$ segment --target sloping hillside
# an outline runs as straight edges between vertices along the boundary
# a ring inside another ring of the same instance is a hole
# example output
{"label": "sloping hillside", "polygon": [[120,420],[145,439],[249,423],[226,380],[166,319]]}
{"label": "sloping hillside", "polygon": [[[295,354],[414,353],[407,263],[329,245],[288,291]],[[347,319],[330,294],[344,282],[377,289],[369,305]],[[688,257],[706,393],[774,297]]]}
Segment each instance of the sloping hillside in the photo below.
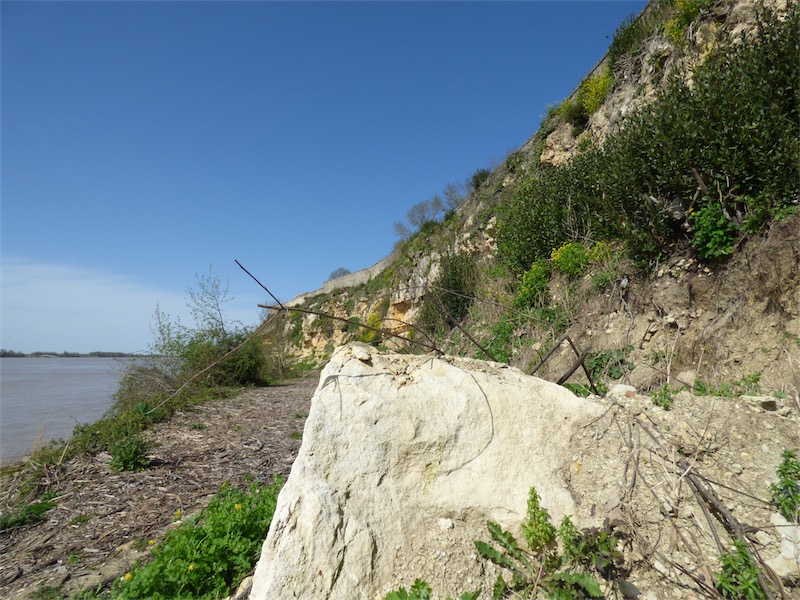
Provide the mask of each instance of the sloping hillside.
{"label": "sloping hillside", "polygon": [[439,351],[507,362],[531,372],[557,343],[562,344],[536,373],[558,381],[575,363],[575,351],[561,336],[568,335],[579,352],[587,352],[587,370],[578,369],[569,384],[587,383],[587,373],[600,387],[622,379],[642,389],[666,393],[694,384],[730,386],[747,378],[762,389],[792,397],[798,393],[797,371],[800,364],[800,247],[797,208],[800,191],[798,120],[798,11],[796,1],[765,7],[748,0],[654,0],[638,18],[622,23],[606,55],[566,101],[551,108],[538,133],[492,172],[476,172],[471,192],[457,208],[427,222],[398,246],[393,262],[378,275],[352,288],[327,284],[328,291],[307,297],[295,307],[309,312],[277,313],[270,338],[277,348],[307,362],[322,364],[335,346],[354,339],[388,347]]}

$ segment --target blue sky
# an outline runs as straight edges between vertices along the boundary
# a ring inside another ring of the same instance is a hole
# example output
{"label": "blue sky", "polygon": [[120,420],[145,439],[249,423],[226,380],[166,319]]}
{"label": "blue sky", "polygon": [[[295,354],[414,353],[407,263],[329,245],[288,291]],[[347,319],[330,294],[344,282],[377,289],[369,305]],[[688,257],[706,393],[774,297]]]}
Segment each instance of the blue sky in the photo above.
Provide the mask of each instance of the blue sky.
{"label": "blue sky", "polygon": [[623,18],[642,9],[646,2],[13,2],[0,3],[1,153],[2,347],[22,351],[145,351],[152,340],[150,325],[156,304],[188,325],[184,291],[212,267],[236,299],[227,305],[231,318],[255,325],[265,294],[233,263],[236,258],[283,300],[318,288],[335,268],[361,269],[382,259],[394,246],[393,222],[403,220],[409,207],[503,159],[535,133],[548,104],[563,100],[602,56]]}

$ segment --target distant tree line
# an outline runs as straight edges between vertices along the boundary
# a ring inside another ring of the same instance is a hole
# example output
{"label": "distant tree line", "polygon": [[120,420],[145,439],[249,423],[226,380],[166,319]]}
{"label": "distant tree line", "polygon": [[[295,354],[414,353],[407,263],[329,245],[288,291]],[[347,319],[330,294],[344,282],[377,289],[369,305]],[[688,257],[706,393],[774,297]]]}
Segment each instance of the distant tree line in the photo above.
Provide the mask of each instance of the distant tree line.
{"label": "distant tree line", "polygon": [[25,353],[12,350],[0,349],[0,357],[60,357],[64,358],[73,357],[101,357],[106,358],[131,357],[136,356],[135,354],[119,352],[97,351],[87,353],[67,352],[69,351],[57,352],[51,352],[37,351],[30,353]]}

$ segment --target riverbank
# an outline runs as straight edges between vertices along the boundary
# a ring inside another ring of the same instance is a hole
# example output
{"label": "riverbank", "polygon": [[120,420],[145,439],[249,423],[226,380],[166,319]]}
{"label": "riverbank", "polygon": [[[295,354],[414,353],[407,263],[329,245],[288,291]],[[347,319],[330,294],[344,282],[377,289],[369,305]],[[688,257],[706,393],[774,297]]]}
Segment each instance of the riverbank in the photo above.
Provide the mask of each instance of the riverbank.
{"label": "riverbank", "polygon": [[48,475],[58,493],[56,506],[46,513],[44,522],[0,533],[0,595],[9,599],[29,598],[31,593],[43,587],[60,590],[61,597],[104,584],[125,573],[136,560],[146,556],[150,540],[159,541],[177,519],[199,512],[225,481],[245,488],[252,479],[268,483],[276,473],[287,477],[300,445],[304,422],[318,381],[316,372],[272,387],[247,389],[234,398],[212,402],[176,413],[170,420],[154,425],[144,436],[154,444],[149,468],[139,472],[113,473],[109,467],[110,456],[103,453],[92,457],[80,456],[67,460]]}

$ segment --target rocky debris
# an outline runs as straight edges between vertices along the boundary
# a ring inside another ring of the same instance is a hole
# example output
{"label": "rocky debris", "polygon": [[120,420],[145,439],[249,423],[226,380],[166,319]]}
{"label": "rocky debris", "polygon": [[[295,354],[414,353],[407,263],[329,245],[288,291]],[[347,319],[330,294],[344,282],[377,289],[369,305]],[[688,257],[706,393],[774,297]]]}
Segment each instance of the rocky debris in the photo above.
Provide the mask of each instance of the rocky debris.
{"label": "rocky debris", "polygon": [[473,540],[486,537],[487,518],[516,531],[524,516],[529,489],[535,486],[555,522],[570,513],[580,526],[591,523],[590,515],[578,511],[559,471],[572,460],[568,441],[586,422],[602,415],[603,406],[577,397],[564,388],[498,364],[456,358],[381,354],[364,345],[352,344],[338,349],[322,374],[306,425],[303,444],[280,499],[254,578],[251,599],[279,598],[380,598],[398,585],[410,585],[417,576],[425,579],[443,596],[478,587],[490,588],[495,572],[477,567]]}
{"label": "rocky debris", "polygon": [[772,516],[772,522],[780,539],[780,554],[766,561],[767,565],[785,582],[800,587],[800,526],[788,523],[781,514],[775,513]]}

